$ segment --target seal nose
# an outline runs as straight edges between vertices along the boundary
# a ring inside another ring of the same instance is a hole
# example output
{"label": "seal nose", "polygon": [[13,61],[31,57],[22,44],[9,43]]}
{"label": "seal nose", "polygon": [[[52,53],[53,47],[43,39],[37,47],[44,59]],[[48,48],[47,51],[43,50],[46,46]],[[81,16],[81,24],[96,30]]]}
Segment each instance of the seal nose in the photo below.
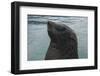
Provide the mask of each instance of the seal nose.
{"label": "seal nose", "polygon": [[53,21],[49,20],[48,23],[49,24],[54,26],[55,24],[56,26],[55,21]]}
{"label": "seal nose", "polygon": [[52,26],[54,23],[55,22],[49,21],[48,20],[48,25]]}
{"label": "seal nose", "polygon": [[54,26],[52,21],[48,21],[48,30],[53,30],[53,28]]}

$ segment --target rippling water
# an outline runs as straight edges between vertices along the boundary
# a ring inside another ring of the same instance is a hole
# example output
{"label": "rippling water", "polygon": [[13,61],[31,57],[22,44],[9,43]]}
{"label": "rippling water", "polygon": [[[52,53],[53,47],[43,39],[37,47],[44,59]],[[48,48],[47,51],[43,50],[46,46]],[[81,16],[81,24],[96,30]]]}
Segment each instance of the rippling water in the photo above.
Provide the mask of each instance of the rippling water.
{"label": "rippling water", "polygon": [[78,50],[79,58],[87,58],[88,56],[88,47],[87,49],[88,45],[87,41],[88,37],[87,33],[88,31],[88,19],[87,17],[75,16],[52,16],[36,15],[38,16],[34,15],[28,15],[28,27],[27,31],[28,29],[27,35],[28,33],[28,52],[27,50],[28,54],[28,60],[44,60],[46,53],[48,49],[48,47],[50,43],[50,39],[48,35],[47,28],[47,24],[48,20],[57,20],[62,22],[73,29],[76,33],[78,40]]}

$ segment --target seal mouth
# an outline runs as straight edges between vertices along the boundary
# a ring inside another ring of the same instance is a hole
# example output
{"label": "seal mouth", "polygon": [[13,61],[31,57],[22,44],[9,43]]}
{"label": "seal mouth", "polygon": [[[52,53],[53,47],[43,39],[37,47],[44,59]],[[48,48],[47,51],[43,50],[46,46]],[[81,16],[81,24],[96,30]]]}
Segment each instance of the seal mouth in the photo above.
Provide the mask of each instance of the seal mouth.
{"label": "seal mouth", "polygon": [[57,26],[55,22],[53,21],[48,21],[48,31],[49,37],[52,39],[50,40],[56,43],[57,41],[56,33],[57,34],[56,28]]}

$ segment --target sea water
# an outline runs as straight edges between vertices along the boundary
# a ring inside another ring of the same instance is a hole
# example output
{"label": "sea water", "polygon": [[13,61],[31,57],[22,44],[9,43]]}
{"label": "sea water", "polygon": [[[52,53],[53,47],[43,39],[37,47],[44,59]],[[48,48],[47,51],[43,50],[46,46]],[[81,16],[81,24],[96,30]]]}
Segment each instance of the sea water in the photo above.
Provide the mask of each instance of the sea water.
{"label": "sea water", "polygon": [[28,40],[27,47],[27,58],[29,61],[34,60],[44,60],[46,53],[48,49],[50,43],[50,39],[48,35],[47,28],[47,24],[48,20],[57,20],[62,22],[74,30],[77,36],[78,40],[78,52],[79,58],[87,58],[88,56],[88,17],[80,16],[53,16],[37,15],[28,15],[27,18],[28,23],[27,26],[28,27],[27,30],[27,42]]}

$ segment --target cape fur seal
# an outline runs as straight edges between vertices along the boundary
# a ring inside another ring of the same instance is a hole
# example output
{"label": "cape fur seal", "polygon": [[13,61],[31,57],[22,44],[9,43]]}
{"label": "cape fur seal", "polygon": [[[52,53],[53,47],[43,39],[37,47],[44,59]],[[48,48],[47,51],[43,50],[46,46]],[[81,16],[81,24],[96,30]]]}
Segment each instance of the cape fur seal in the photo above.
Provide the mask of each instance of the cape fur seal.
{"label": "cape fur seal", "polygon": [[77,44],[77,38],[75,33],[71,28],[64,24],[60,22],[48,21],[48,34],[51,40],[50,45],[46,54],[45,59],[46,60],[62,59],[77,59],[78,57],[78,53],[77,46],[78,42]]}

